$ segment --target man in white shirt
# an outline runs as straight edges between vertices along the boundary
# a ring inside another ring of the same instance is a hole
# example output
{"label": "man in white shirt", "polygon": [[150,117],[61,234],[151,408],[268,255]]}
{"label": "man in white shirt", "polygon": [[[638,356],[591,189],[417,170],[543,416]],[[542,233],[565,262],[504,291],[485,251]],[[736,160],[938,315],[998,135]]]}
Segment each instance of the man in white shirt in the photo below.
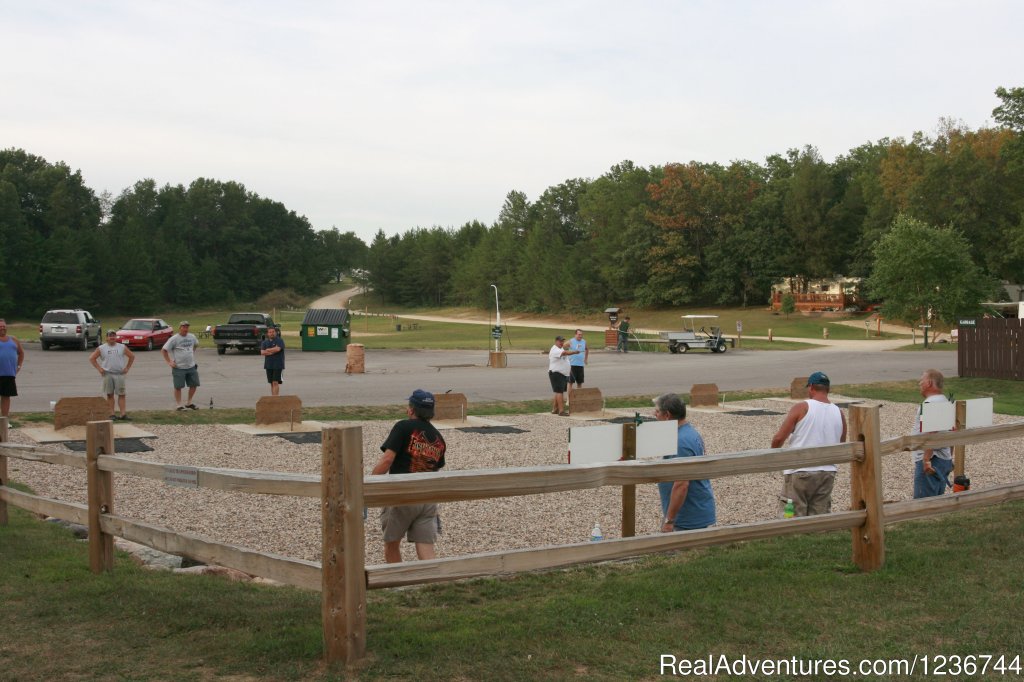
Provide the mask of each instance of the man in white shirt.
{"label": "man in white shirt", "polygon": [[[195,351],[198,345],[198,339],[189,331],[190,325],[188,321],[182,321],[179,326],[179,333],[172,336],[163,346],[162,353],[165,361],[172,370],[172,380],[177,411],[188,409],[198,409],[194,402],[194,396],[200,384],[197,366],[195,359]],[[182,404],[182,390],[188,386],[187,403]]]}
{"label": "man in white shirt", "polygon": [[580,351],[574,351],[564,347],[565,341],[563,336],[559,335],[555,337],[555,342],[549,352],[549,379],[554,394],[552,402],[552,414],[567,416],[567,412],[564,411],[564,394],[567,388],[569,378],[571,371],[569,356],[576,355]]}
{"label": "man in white shirt", "polygon": [[[771,442],[771,448],[780,448],[791,434],[790,448],[809,447],[839,444],[846,440],[847,424],[841,410],[829,401],[830,379],[824,372],[817,371],[810,375],[807,383],[808,399],[792,407]],[[831,511],[831,496],[837,469],[835,464],[785,470],[783,498],[793,500],[795,516],[826,514]]]}
{"label": "man in white shirt", "polygon": [[[91,364],[96,368],[103,379],[102,390],[106,396],[111,420],[129,420],[126,410],[126,376],[135,360],[134,353],[125,345],[118,342],[116,331],[108,330],[106,343],[97,347],[89,358]],[[115,413],[115,393],[118,398],[119,415]]]}
{"label": "man in white shirt", "polygon": [[[914,465],[913,496],[919,498],[942,495],[949,484],[949,475],[953,468],[953,459],[950,447],[913,451],[912,460]],[[919,381],[919,389],[924,400],[918,411],[912,435],[922,433],[922,423],[923,407],[924,403],[949,402],[943,393],[944,377],[937,369],[929,369],[924,371]]]}

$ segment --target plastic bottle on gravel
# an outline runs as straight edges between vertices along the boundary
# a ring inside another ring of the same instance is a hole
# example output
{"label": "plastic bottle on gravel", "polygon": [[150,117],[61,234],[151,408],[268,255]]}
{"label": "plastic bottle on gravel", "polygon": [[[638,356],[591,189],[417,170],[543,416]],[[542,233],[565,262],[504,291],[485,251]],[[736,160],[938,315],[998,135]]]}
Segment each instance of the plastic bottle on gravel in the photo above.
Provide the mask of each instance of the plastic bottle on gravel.
{"label": "plastic bottle on gravel", "polygon": [[591,532],[590,539],[593,542],[595,542],[603,540],[603,536],[602,531],[600,527],[599,522],[595,522]]}
{"label": "plastic bottle on gravel", "polygon": [[794,504],[792,499],[787,499],[784,509],[783,518],[793,518],[795,515],[795,509]]}

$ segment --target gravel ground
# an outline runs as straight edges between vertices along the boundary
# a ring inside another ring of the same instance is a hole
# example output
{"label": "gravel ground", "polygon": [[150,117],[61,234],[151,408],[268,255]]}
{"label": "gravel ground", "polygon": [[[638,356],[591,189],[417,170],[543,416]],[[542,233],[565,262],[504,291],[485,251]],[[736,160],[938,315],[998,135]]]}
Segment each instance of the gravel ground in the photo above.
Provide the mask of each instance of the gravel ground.
{"label": "gravel ground", "polygon": [[[119,514],[220,541],[289,556],[319,561],[321,548],[319,500],[168,487],[156,481],[115,474],[115,509]],[[622,492],[616,486],[600,489],[442,505],[443,532],[436,546],[439,557],[495,550],[587,541],[594,522],[599,521],[606,537],[619,537]],[[297,445],[276,437],[254,437],[220,426],[144,426],[158,437],[147,441],[155,450],[131,456],[162,463],[320,474],[320,445]],[[565,464],[568,427],[582,423],[546,415],[501,416],[500,420],[524,429],[526,433],[489,435],[446,430],[448,470]],[[727,413],[691,412],[690,421],[704,437],[708,455],[767,447],[789,406],[777,400],[748,401],[742,405],[778,413],[751,417]],[[729,477],[713,481],[719,526],[777,518],[781,473]],[[968,446],[967,472],[975,489],[1024,479],[1024,440]],[[12,459],[8,460],[11,479],[31,486],[38,495],[85,503],[85,471]],[[883,491],[886,502],[912,498],[910,453],[885,457]],[[656,533],[661,511],[655,484],[637,486],[637,534]],[[916,404],[881,403],[882,439],[906,434],[916,414]],[[391,422],[362,422],[366,473],[373,467]],[[371,509],[367,529],[367,564],[384,562],[377,509]],[[849,466],[841,466],[833,497],[835,510],[849,507]],[[12,443],[32,442],[17,431],[11,431]],[[405,559],[415,559],[414,549],[403,542]],[[1013,422],[1020,418],[995,415],[995,423]]]}

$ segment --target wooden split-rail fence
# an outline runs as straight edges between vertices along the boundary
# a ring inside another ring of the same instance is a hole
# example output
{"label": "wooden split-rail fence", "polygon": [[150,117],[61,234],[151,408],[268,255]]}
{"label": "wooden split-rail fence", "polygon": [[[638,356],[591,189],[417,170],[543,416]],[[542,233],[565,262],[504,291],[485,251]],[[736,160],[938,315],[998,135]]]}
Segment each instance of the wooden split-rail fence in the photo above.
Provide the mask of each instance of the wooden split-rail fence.
{"label": "wooden split-rail fence", "polygon": [[[0,418],[0,525],[7,524],[7,504],[89,526],[89,563],[94,573],[112,569],[115,535],[165,552],[322,592],[324,655],[327,662],[354,664],[366,656],[366,590],[545,569],[779,536],[850,529],[853,562],[864,571],[876,570],[885,563],[885,524],[1024,499],[1024,481],[926,499],[882,504],[882,456],[913,450],[953,445],[957,472],[963,472],[965,445],[1024,437],[1024,422],[879,440],[879,407],[850,407],[849,442],[825,447],[749,451],[670,460],[623,461],[598,465],[562,465],[364,477],[361,426],[323,429],[321,476],[161,464],[115,455],[112,422],[89,422],[86,454],[8,443],[7,419]],[[604,487],[623,486],[623,537],[599,542],[499,551],[389,565],[365,565],[364,507],[484,499]],[[851,464],[851,510],[818,516],[772,520],[633,538],[635,485],[662,481],[706,479],[838,463]],[[138,476],[197,487],[248,493],[321,498],[322,514],[322,563],[251,550],[117,515],[113,474]],[[85,505],[29,494],[8,487],[7,462],[8,457],[87,469],[87,501]]]}

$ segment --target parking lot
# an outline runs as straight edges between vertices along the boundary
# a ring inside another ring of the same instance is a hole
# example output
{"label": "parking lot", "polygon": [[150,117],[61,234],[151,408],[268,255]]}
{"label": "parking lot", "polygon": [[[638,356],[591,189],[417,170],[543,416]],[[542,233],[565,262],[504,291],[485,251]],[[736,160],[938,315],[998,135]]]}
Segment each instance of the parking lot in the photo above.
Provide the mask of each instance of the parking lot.
{"label": "parking lot", "polygon": [[[956,352],[897,352],[872,349],[872,342],[849,342],[799,351],[763,351],[733,350],[720,354],[693,352],[685,354],[591,351],[586,387],[599,387],[605,395],[655,395],[668,391],[687,392],[694,383],[717,383],[722,391],[788,387],[791,379],[819,369],[828,373],[834,383],[860,383],[888,380],[916,379],[924,368],[935,367],[948,376],[956,376]],[[537,349],[536,353],[509,353],[507,369],[487,368],[487,349],[468,351],[366,350],[366,374],[345,375],[346,353],[288,351],[282,394],[297,394],[308,406],[400,404],[417,386],[440,393],[449,390],[465,393],[470,402],[549,398],[546,349]],[[49,410],[50,402],[62,397],[99,395],[101,378],[88,362],[88,353],[74,350],[41,351],[39,344],[27,343],[25,368],[18,376],[19,396],[12,401],[12,412]],[[202,349],[196,354],[202,383],[195,400],[202,407],[249,407],[268,391],[260,355],[231,352],[219,357],[214,349]],[[159,351],[139,351],[128,379],[128,410],[173,408],[170,372]]]}

